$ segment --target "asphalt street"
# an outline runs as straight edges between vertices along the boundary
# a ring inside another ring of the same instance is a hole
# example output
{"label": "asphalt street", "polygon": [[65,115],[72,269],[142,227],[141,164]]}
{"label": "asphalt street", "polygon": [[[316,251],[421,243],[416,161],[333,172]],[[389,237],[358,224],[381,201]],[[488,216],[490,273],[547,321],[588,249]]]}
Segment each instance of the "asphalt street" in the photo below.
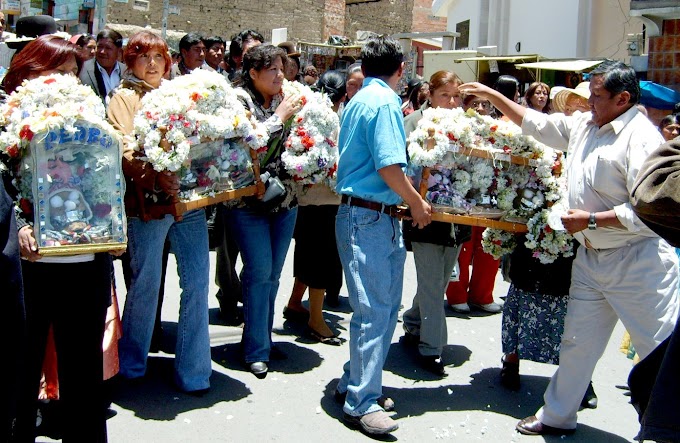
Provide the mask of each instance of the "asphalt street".
{"label": "asphalt street", "polygon": [[[162,352],[150,356],[147,375],[141,383],[125,387],[115,394],[113,408],[118,413],[108,421],[109,442],[317,442],[327,439],[337,442],[369,441],[370,437],[348,427],[342,420],[342,410],[332,396],[348,352],[347,342],[339,347],[323,345],[305,337],[303,327],[284,320],[282,312],[292,288],[292,244],[282,275],[276,306],[274,341],[288,358],[271,362],[269,375],[263,380],[257,379],[242,366],[239,352],[241,329],[224,325],[219,319],[214,282],[210,290],[210,333],[213,361],[212,388],[204,397],[195,397],[177,391],[172,384],[174,336],[178,314],[180,292],[174,257],[170,257],[163,310],[164,337]],[[501,353],[501,316],[474,312],[470,315],[455,314],[447,308],[448,344],[443,355],[449,376],[440,380],[419,368],[411,351],[398,342],[404,331],[398,323],[383,374],[384,393],[396,401],[395,418],[401,427],[384,441],[482,441],[515,442],[544,441],[543,437],[524,437],[513,430],[518,420],[534,413],[542,404],[542,395],[556,367],[525,361],[521,362],[522,386],[519,392],[506,391],[498,382]],[[608,347],[593,376],[594,387],[599,397],[599,408],[579,412],[579,428],[573,436],[546,437],[545,441],[600,442],[632,441],[638,430],[637,415],[619,386],[625,383],[632,364],[618,349],[624,331],[620,323],[614,331]],[[326,320],[347,340],[351,312],[343,287],[340,308],[326,311]],[[413,259],[409,252],[405,269],[403,305],[409,308],[417,285]],[[125,291],[120,265],[116,261],[117,285],[122,309]],[[498,276],[494,294],[497,302],[507,291],[508,285]],[[215,256],[211,252],[211,280],[214,276]]]}

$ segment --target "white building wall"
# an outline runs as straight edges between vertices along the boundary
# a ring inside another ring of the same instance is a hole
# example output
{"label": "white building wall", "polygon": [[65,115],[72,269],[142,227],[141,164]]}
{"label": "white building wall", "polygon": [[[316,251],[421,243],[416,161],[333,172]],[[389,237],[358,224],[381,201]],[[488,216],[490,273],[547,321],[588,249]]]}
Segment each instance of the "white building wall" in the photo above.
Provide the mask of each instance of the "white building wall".
{"label": "white building wall", "polygon": [[[455,31],[456,23],[470,19],[470,48],[475,49],[481,46],[498,46],[498,55],[537,54],[552,58],[582,58],[605,57],[627,60],[626,45],[626,33],[642,32],[641,20],[628,16],[629,4],[624,0],[433,0],[433,14],[448,18],[447,30]],[[520,52],[514,50],[517,42],[521,43]]]}
{"label": "white building wall", "polygon": [[485,46],[486,35],[480,36],[480,23],[481,19],[480,0],[455,0],[449,2],[446,15],[447,19],[447,31],[456,31],[456,24],[466,20],[470,20],[469,48],[474,49],[480,46]]}
{"label": "white building wall", "polygon": [[[539,54],[551,58],[561,58],[578,57],[577,44],[577,31],[579,27],[579,0],[510,0],[509,11],[509,23],[506,42],[507,46],[502,53],[510,55],[515,54]],[[521,50],[516,51],[516,45],[519,41]]]}

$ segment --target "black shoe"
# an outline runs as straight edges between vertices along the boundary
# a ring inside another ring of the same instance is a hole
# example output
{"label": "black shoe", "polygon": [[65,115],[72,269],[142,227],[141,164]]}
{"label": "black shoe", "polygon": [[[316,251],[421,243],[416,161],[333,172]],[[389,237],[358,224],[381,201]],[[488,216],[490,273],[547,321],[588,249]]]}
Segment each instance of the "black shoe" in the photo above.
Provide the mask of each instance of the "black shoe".
{"label": "black shoe", "polygon": [[510,390],[516,391],[520,389],[519,363],[508,362],[502,359],[502,368],[500,374],[500,379],[501,385]]}
{"label": "black shoe", "polygon": [[420,341],[420,337],[407,331],[405,331],[402,341],[403,344],[408,347],[416,347],[419,345]]}
{"label": "black shoe", "polygon": [[570,435],[574,433],[576,429],[567,429],[552,427],[544,424],[535,416],[530,416],[520,421],[516,426],[516,430],[520,433],[526,435],[556,435],[560,436],[565,435]]}
{"label": "black shoe", "polygon": [[582,400],[581,405],[583,408],[590,409],[596,409],[598,405],[598,398],[595,392],[591,381],[588,386],[587,390]]}
{"label": "black shoe", "polygon": [[306,330],[306,334],[313,339],[320,343],[333,346],[339,346],[343,344],[343,340],[336,335],[328,337],[322,335],[315,330],[308,326]]}
{"label": "black shoe", "polygon": [[220,304],[220,315],[223,320],[227,326],[238,327],[243,326],[244,322],[243,316],[239,309],[236,306],[229,308],[224,307]]}
{"label": "black shoe", "polygon": [[441,357],[442,356],[420,356],[420,363],[423,368],[428,371],[438,376],[444,377],[448,375],[445,370],[445,366]]}
{"label": "black shoe", "polygon": [[249,364],[249,369],[251,373],[255,375],[258,379],[264,379],[266,376],[268,371],[268,367],[266,362],[254,362]]}
{"label": "black shoe", "polygon": [[309,321],[309,312],[297,311],[287,307],[285,307],[283,311],[283,317],[288,320],[294,322],[307,324]]}

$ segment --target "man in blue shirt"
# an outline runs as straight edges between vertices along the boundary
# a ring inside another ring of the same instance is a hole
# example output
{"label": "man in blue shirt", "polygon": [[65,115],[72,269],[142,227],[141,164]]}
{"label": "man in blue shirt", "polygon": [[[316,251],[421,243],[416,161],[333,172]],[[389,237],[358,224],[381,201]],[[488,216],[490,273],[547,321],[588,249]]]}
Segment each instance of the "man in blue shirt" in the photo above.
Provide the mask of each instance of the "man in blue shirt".
{"label": "man in blue shirt", "polygon": [[401,102],[395,90],[403,72],[403,55],[400,45],[394,39],[379,37],[368,41],[361,52],[362,68],[365,78],[362,89],[351,100],[343,113],[339,141],[339,155],[336,191],[343,196],[336,220],[336,240],[346,278],[353,314],[350,326],[350,357],[336,391],[336,398],[344,400],[344,417],[347,422],[371,434],[386,434],[398,429],[398,424],[386,414],[385,409],[393,409],[393,402],[382,396],[382,371],[396,326],[403,285],[403,271],[406,254],[395,204],[405,201],[410,207],[414,226],[422,228],[431,222],[431,206],[420,197],[403,172],[407,162]]}

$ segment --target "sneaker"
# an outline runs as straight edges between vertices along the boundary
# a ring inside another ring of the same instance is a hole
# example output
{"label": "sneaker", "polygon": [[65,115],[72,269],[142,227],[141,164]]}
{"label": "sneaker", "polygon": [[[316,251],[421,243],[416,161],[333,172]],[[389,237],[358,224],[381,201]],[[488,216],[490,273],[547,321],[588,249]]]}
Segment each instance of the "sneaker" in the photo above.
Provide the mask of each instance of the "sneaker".
{"label": "sneaker", "polygon": [[[377,399],[377,404],[382,407],[385,411],[390,412],[395,409],[395,403],[392,398],[382,395]],[[341,393],[340,391],[336,390],[334,394],[335,401],[342,406],[345,403],[347,392]]]}
{"label": "sneaker", "polygon": [[346,413],[343,416],[344,420],[350,425],[357,428],[362,428],[367,434],[377,435],[388,434],[398,429],[398,425],[385,411],[377,411],[360,416],[352,416]]}
{"label": "sneaker", "polygon": [[486,304],[469,304],[476,309],[486,312],[491,313],[500,313],[502,310],[502,306],[494,302]]}
{"label": "sneaker", "polygon": [[462,303],[458,304],[453,304],[449,305],[451,309],[455,312],[460,313],[470,313],[471,311],[470,306],[466,303]]}

